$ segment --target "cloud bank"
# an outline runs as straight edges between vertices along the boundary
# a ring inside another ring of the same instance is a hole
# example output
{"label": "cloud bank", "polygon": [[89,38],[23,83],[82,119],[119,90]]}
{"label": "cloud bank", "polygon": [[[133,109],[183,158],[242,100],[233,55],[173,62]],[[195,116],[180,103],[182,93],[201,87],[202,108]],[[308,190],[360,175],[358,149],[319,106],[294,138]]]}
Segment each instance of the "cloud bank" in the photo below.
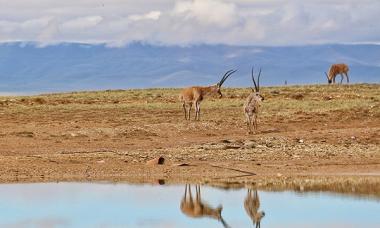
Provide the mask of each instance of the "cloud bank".
{"label": "cloud bank", "polygon": [[122,46],[135,41],[167,45],[216,44],[247,45],[290,45],[336,43],[380,43],[380,28],[377,24],[377,20],[380,4],[379,0],[318,0],[237,0],[233,1],[221,0],[182,0],[178,1],[168,0],[143,1],[131,0],[68,0],[64,1],[48,0],[14,0],[10,1],[0,0],[0,42],[11,42],[15,41],[28,42],[37,42],[43,45],[62,42],[106,43],[110,46]]}

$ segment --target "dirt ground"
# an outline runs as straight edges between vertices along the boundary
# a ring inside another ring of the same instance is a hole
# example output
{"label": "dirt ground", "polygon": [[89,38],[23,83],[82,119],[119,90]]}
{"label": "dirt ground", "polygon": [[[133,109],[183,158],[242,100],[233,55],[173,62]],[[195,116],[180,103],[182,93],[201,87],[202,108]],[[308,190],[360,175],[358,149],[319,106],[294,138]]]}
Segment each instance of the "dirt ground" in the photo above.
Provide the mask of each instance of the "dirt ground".
{"label": "dirt ground", "polygon": [[[223,185],[261,183],[264,187],[275,184],[308,183],[312,180],[316,183],[322,179],[326,182],[336,182],[368,183],[380,192],[380,84],[362,84],[357,85],[265,87],[261,90],[265,98],[259,118],[259,130],[253,135],[247,135],[242,106],[249,93],[250,89],[229,88],[223,89],[224,99],[209,97],[201,104],[201,121],[186,121],[178,99],[179,89],[116,90],[112,91],[80,92],[32,96],[0,97],[0,182],[90,181],[123,181],[139,183],[178,183],[193,182]],[[147,161],[161,156],[166,160],[163,165],[147,165]]]}

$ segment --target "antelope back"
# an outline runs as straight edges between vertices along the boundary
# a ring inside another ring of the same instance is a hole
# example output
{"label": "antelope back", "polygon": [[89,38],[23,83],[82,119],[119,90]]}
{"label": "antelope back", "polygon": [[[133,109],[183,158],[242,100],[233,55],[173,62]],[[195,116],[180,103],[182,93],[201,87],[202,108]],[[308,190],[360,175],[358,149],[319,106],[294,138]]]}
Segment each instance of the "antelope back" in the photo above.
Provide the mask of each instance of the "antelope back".
{"label": "antelope back", "polygon": [[182,89],[182,90],[179,97],[180,99],[180,101],[184,101],[189,102],[193,101],[195,96],[194,90],[197,90],[197,87],[189,87]]}
{"label": "antelope back", "polygon": [[330,67],[329,76],[330,79],[338,74],[345,73],[347,73],[349,70],[348,66],[346,64],[342,64],[343,63],[339,64],[334,64]]}

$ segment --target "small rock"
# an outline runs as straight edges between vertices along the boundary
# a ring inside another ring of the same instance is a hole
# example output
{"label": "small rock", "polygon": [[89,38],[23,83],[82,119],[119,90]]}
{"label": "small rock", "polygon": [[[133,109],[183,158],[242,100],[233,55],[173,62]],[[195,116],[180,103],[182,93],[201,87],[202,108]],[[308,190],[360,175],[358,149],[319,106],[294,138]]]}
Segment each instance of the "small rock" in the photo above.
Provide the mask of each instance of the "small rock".
{"label": "small rock", "polygon": [[245,148],[255,148],[256,147],[255,142],[249,141],[247,142],[245,142],[244,145]]}
{"label": "small rock", "polygon": [[284,174],[278,173],[277,172],[277,177],[282,177],[283,175]]}
{"label": "small rock", "polygon": [[268,148],[272,148],[274,145],[270,142],[266,142],[265,146]]}
{"label": "small rock", "polygon": [[100,160],[96,162],[100,164],[105,163],[105,161],[104,160]]}
{"label": "small rock", "polygon": [[304,143],[304,140],[303,139],[299,139],[298,142],[300,143]]}
{"label": "small rock", "polygon": [[159,157],[152,159],[146,162],[147,165],[160,165],[164,164],[165,160],[165,158],[161,156],[159,156]]}
{"label": "small rock", "polygon": [[219,142],[223,143],[227,143],[225,144],[233,143],[233,140],[225,139],[224,139]]}

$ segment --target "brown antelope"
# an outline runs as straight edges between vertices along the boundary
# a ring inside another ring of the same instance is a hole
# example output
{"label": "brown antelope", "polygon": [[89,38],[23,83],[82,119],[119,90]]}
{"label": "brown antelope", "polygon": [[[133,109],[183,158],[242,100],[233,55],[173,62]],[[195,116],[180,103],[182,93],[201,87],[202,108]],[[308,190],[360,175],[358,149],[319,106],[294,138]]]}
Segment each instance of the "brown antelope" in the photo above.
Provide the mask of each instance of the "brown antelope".
{"label": "brown antelope", "polygon": [[[199,120],[200,118],[200,104],[203,99],[206,95],[211,95],[215,94],[219,95],[220,99],[223,96],[221,92],[221,87],[227,78],[232,74],[236,72],[236,70],[230,70],[226,72],[222,78],[217,84],[205,87],[197,86],[189,87],[182,90],[179,97],[181,102],[183,103],[183,108],[185,115],[185,119],[191,120],[190,119],[190,114],[193,103],[195,107],[195,120]],[[189,106],[188,111],[187,110],[186,106]]]}
{"label": "brown antelope", "polygon": [[260,88],[259,81],[261,74],[261,69],[260,67],[259,74],[257,80],[257,85],[255,80],[254,78],[253,69],[252,67],[251,77],[255,88],[256,89],[250,88],[252,89],[252,93],[248,96],[244,105],[244,111],[246,119],[248,131],[249,134],[252,134],[252,125],[253,125],[255,132],[257,129],[257,120],[259,109],[264,98],[260,93]]}
{"label": "brown antelope", "polygon": [[328,75],[325,71],[326,78],[327,76],[328,82],[329,84],[334,83],[335,85],[335,79],[338,74],[342,75],[341,76],[341,83],[343,82],[344,76],[346,76],[347,82],[348,83],[349,83],[349,79],[348,75],[349,67],[345,64],[341,63],[339,64],[332,64],[329,70],[329,74]]}
{"label": "brown antelope", "polygon": [[222,210],[222,206],[218,206],[217,208],[213,208],[211,207],[201,200],[201,196],[200,185],[196,185],[195,188],[196,192],[195,199],[193,199],[191,191],[191,186],[187,184],[185,186],[185,192],[182,200],[180,206],[182,213],[183,213],[188,216],[193,218],[210,217],[208,218],[216,219],[221,222],[224,227],[229,227],[227,223],[224,220],[221,214]]}
{"label": "brown antelope", "polygon": [[261,226],[261,221],[264,216],[265,216],[265,212],[263,211],[258,211],[260,207],[260,201],[259,196],[257,192],[257,190],[248,189],[247,195],[244,202],[244,207],[246,211],[246,212],[251,219],[254,226],[256,223],[256,228],[260,228]]}

